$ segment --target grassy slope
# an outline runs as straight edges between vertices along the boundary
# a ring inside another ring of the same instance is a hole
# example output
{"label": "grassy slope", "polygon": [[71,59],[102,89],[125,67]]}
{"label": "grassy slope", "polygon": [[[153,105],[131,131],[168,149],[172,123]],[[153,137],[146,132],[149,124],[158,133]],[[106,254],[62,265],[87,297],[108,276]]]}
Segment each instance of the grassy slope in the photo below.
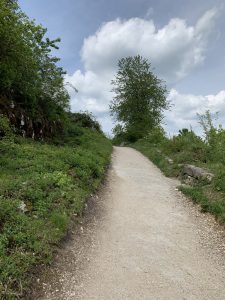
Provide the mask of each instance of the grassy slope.
{"label": "grassy slope", "polygon": [[[191,163],[195,165],[203,167],[213,172],[216,176],[211,184],[204,182],[194,182],[192,186],[181,186],[180,189],[183,193],[191,197],[194,202],[200,204],[203,212],[209,212],[215,215],[216,219],[223,224],[225,224],[225,172],[223,172],[224,168],[221,164],[208,162],[204,164],[198,159],[199,151],[202,148],[196,149],[189,149],[188,146],[181,151],[177,152],[170,150],[170,145],[165,142],[164,144],[154,144],[149,142],[148,140],[142,139],[131,145],[133,147],[144,154],[146,156],[161,169],[166,176],[170,176],[174,177],[179,175],[181,170],[180,163]],[[173,164],[169,163],[167,158],[168,156],[173,159]]]}
{"label": "grassy slope", "polygon": [[177,176],[179,173],[179,169],[177,166],[177,164],[173,165],[168,162],[166,158],[166,155],[162,155],[162,151],[158,145],[155,145],[143,139],[142,139],[133,144],[131,144],[131,146],[142,153],[147,157],[156,165],[161,169],[166,176]]}
{"label": "grassy slope", "polygon": [[[82,212],[85,200],[98,186],[104,176],[105,170],[110,161],[110,156],[112,148],[110,141],[100,134],[88,129],[83,129],[78,141],[79,146],[58,146],[36,142],[30,140],[18,139],[14,142],[6,141],[0,141],[0,299],[14,299],[23,292],[29,284],[29,273],[34,266],[51,262],[54,246],[66,234],[72,216]],[[22,205],[27,211],[23,212]]]}

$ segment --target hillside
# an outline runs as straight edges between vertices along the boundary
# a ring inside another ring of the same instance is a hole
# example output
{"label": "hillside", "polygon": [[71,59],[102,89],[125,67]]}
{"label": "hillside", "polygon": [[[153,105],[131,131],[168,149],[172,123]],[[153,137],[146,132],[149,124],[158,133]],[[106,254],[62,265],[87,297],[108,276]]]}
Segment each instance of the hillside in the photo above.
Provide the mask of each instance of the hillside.
{"label": "hillside", "polygon": [[50,263],[57,244],[66,234],[76,215],[82,214],[86,198],[96,190],[104,176],[107,167],[110,161],[110,156],[112,148],[110,141],[101,133],[90,128],[75,126],[77,135],[67,135],[65,143],[55,144],[35,141],[16,136],[7,136],[0,140],[0,245],[0,299],[14,299],[23,295],[24,291],[28,288],[32,272],[36,266]]}

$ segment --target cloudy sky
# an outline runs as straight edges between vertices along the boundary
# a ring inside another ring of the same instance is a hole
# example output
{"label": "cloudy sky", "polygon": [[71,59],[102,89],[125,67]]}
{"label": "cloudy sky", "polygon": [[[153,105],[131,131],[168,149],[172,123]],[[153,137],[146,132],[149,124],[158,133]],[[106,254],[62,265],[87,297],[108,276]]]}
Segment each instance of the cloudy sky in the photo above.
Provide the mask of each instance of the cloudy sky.
{"label": "cloudy sky", "polygon": [[48,29],[48,35],[52,38],[61,37],[62,41],[60,49],[57,54],[61,59],[61,64],[68,73],[66,80],[74,85],[79,90],[78,95],[70,89],[72,111],[88,110],[93,112],[101,123],[105,132],[110,133],[113,124],[108,111],[108,105],[113,96],[111,92],[110,83],[116,72],[118,59],[128,56],[140,54],[151,62],[154,71],[158,76],[166,81],[169,92],[168,97],[172,104],[171,111],[165,113],[165,128],[170,135],[174,134],[180,128],[192,126],[194,130],[199,131],[196,114],[209,109],[214,113],[219,112],[219,122],[225,126],[225,20],[225,0],[116,0],[112,1],[100,0],[19,0],[22,9],[31,17]]}

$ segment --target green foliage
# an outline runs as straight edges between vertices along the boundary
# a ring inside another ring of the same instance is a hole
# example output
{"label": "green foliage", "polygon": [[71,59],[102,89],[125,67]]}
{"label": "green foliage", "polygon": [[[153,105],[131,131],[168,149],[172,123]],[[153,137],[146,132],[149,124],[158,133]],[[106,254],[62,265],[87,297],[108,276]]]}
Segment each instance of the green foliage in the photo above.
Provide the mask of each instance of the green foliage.
{"label": "green foliage", "polygon": [[162,140],[158,143],[157,144],[155,140],[153,141],[152,138],[154,135],[153,136],[149,135],[147,138],[141,139],[136,142],[133,144],[131,144],[132,147],[136,149],[142,153],[147,157],[156,165],[161,169],[166,176],[177,176],[179,173],[179,169],[176,164],[170,164],[167,159],[166,154],[162,153],[161,146],[165,143],[164,139]]}
{"label": "green foliage", "polygon": [[[167,138],[164,131],[161,127],[157,127],[151,131],[142,139],[131,145],[143,153],[148,157],[168,176],[179,176],[179,169],[178,165],[184,163],[205,163],[207,150],[206,145],[202,139],[195,134],[192,130],[184,129],[180,130],[178,135],[171,138]],[[174,163],[169,162],[171,158]]]}
{"label": "green foliage", "polygon": [[[62,135],[55,136],[53,140],[55,144],[61,144],[59,145],[66,144],[72,146],[77,146],[81,144],[82,138],[81,138],[85,131],[84,129],[91,129],[93,133],[93,136],[97,136],[98,138],[98,133],[103,136],[104,136],[104,134],[101,129],[101,127],[99,123],[93,115],[92,113],[85,111],[87,112],[74,113],[70,112],[66,113],[67,117],[65,124],[64,131]],[[96,134],[97,131],[97,135]]]}
{"label": "green foliage", "polygon": [[163,128],[159,126],[156,127],[149,132],[144,138],[146,141],[152,144],[161,144],[165,141],[167,140],[166,137],[166,136],[165,132]]}
{"label": "green foliage", "polygon": [[91,112],[85,111],[86,112],[72,113],[70,111],[69,116],[70,123],[74,123],[78,125],[80,127],[87,128],[91,128],[89,129],[95,130],[101,133],[102,133],[101,126],[94,116]]}
{"label": "green foliage", "polygon": [[[16,0],[0,0],[0,146],[0,299],[13,299],[22,298],[29,282],[29,275],[33,267],[50,262],[56,244],[65,236],[72,217],[82,213],[86,197],[95,191],[104,175],[105,169],[110,160],[112,145],[102,132],[99,124],[90,113],[69,113],[69,97],[64,85],[64,71],[58,64],[59,59],[53,56],[51,51],[58,48],[59,39],[51,40],[45,37],[47,30],[28,18],[21,10]],[[47,132],[46,136],[55,144],[40,143],[14,136],[9,122],[14,124],[16,131],[22,133],[29,129],[31,136],[38,134],[41,139],[44,135],[43,129]],[[53,132],[57,128],[57,135]],[[3,114],[9,116],[8,120]]]}
{"label": "green foliage", "polygon": [[126,141],[126,134],[122,125],[121,124],[118,124],[113,128],[112,132],[113,130],[113,136],[114,134],[113,140],[113,144],[115,145],[119,145],[125,141]]}
{"label": "green foliage", "polygon": [[206,146],[203,140],[192,131],[193,130],[189,131],[188,129],[184,129],[180,130],[178,135],[173,137],[172,139],[168,139],[166,143],[165,144],[164,149],[165,153],[172,156],[176,156],[175,158],[178,163],[186,163],[190,162],[190,163],[198,161],[205,162],[206,160]]}
{"label": "green foliage", "polygon": [[225,192],[225,171],[223,166],[222,168],[218,168],[217,171],[216,178],[215,176],[214,183],[214,188],[218,191],[220,191]]}
{"label": "green foliage", "polygon": [[144,137],[147,133],[155,127],[160,125],[162,118],[162,114],[163,110],[168,108],[168,103],[166,99],[166,89],[162,81],[155,76],[151,70],[151,66],[149,62],[140,56],[121,58],[118,63],[118,71],[116,76],[112,83],[113,87],[113,91],[115,94],[114,98],[110,106],[111,113],[116,119],[118,121],[123,123],[124,136],[128,141],[133,142],[140,138]]}
{"label": "green foliage", "polygon": [[13,132],[9,122],[8,118],[2,115],[0,115],[0,139],[12,139],[13,137]]}
{"label": "green foliage", "polygon": [[[0,140],[0,299],[15,299],[22,296],[29,283],[30,271],[37,265],[45,264],[51,261],[54,247],[66,233],[72,217],[76,214],[81,214],[83,209],[86,197],[95,191],[104,175],[106,166],[109,164],[112,147],[110,141],[105,138],[103,134],[89,129],[80,128],[81,135],[77,136],[66,136],[73,146],[66,145],[52,145],[16,137],[14,143],[7,140]],[[75,146],[73,139],[78,140],[79,146]]]}
{"label": "green foliage", "polygon": [[191,197],[194,202],[200,204],[203,212],[208,212],[213,214],[220,222],[225,223],[225,166],[225,131],[221,126],[215,127],[211,113],[208,111],[199,117],[201,126],[205,135],[205,140],[198,136],[191,130],[185,128],[179,131],[178,135],[171,138],[166,138],[164,133],[159,127],[149,133],[145,138],[142,139],[131,145],[135,148],[140,151],[149,158],[168,176],[179,176],[181,170],[182,164],[192,164],[210,170],[215,176],[211,183],[201,180],[196,181],[190,186],[183,186],[180,188],[182,192]]}
{"label": "green foliage", "polygon": [[34,21],[30,20],[20,9],[17,0],[0,0],[0,41],[0,110],[7,113],[12,101],[16,106],[22,108],[30,118],[45,118],[49,121],[64,121],[65,115],[65,111],[69,109],[69,97],[64,85],[64,70],[56,64],[60,59],[51,55],[51,49],[58,49],[57,43],[60,41],[59,39],[51,40],[45,36],[47,30],[40,25],[36,25]]}
{"label": "green foliage", "polygon": [[203,212],[208,212],[213,214],[221,223],[225,223],[225,198],[223,197],[219,199],[213,199],[212,195],[211,193],[211,197],[207,196],[203,188],[198,186],[194,187],[187,187],[181,186],[180,189],[183,193],[191,197],[194,202],[200,204]]}
{"label": "green foliage", "polygon": [[213,124],[213,117],[210,111],[206,111],[204,115],[198,115],[199,119],[199,122],[203,129],[205,136],[205,141],[207,145],[207,156],[210,161],[215,162],[219,162],[223,164],[225,164],[225,151],[224,153],[225,145],[225,131],[220,124],[217,129],[217,127]]}
{"label": "green foliage", "polygon": [[208,109],[204,114],[200,115],[201,114],[197,114],[199,119],[199,123],[201,126],[205,135],[205,140],[208,145],[209,143],[209,145],[214,143],[214,140],[216,132],[217,131],[213,124],[213,120],[212,115]]}

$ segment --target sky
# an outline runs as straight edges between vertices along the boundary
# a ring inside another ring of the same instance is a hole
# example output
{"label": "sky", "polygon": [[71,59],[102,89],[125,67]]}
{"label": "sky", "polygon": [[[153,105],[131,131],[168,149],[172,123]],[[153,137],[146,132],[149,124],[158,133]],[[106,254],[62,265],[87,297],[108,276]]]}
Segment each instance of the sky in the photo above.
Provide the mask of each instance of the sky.
{"label": "sky", "polygon": [[195,132],[200,132],[197,114],[202,114],[208,109],[213,113],[219,113],[217,122],[225,126],[225,29],[225,0],[116,0],[112,1],[101,0],[19,0],[20,7],[28,16],[48,29],[47,35],[51,38],[61,37],[60,49],[55,53],[61,60],[60,64],[67,72],[65,80],[73,85],[78,89],[78,94],[67,85],[71,98],[71,111],[91,111],[98,119],[106,133],[110,133],[114,123],[109,113],[109,104],[113,97],[111,82],[116,73],[118,60],[123,57],[141,55],[149,60],[156,75],[165,81],[168,89],[168,99],[171,104],[171,110],[164,113],[164,128],[169,135],[176,134],[180,128],[192,128]]}

